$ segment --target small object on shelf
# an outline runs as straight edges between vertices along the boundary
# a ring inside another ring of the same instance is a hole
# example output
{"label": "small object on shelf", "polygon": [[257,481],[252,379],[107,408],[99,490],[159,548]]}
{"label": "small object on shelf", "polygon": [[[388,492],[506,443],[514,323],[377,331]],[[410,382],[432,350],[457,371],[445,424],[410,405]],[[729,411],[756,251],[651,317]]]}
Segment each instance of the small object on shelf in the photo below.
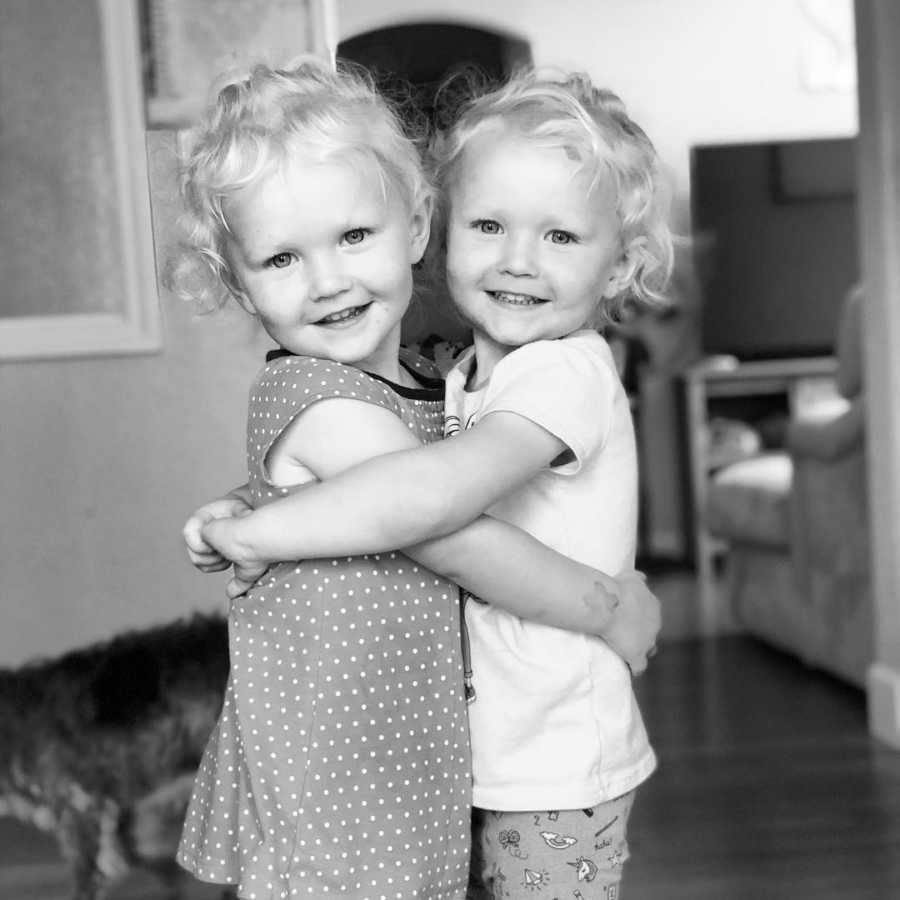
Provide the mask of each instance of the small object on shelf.
{"label": "small object on shelf", "polygon": [[762,440],[758,431],[748,423],[740,420],[722,417],[713,417],[707,422],[702,439],[706,444],[705,450],[708,470],[712,471],[756,455],[762,450]]}
{"label": "small object on shelf", "polygon": [[739,361],[736,356],[728,354],[718,354],[705,357],[702,361],[703,368],[708,371],[732,371],[738,368]]}

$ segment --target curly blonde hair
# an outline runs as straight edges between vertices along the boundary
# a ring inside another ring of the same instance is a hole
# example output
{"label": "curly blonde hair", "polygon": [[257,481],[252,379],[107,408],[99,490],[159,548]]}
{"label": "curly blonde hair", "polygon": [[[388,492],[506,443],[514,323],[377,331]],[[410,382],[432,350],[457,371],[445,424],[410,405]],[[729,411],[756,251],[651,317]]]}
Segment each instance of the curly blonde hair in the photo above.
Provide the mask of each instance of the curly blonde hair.
{"label": "curly blonde hair", "polygon": [[487,129],[500,127],[543,146],[563,149],[590,171],[593,186],[606,176],[613,179],[623,243],[635,256],[636,265],[630,282],[617,297],[602,302],[598,312],[603,321],[619,320],[628,300],[650,307],[667,303],[663,292],[673,269],[673,239],[668,223],[668,189],[655,148],[641,128],[628,116],[625,106],[615,93],[595,87],[587,75],[576,73],[556,76],[525,68],[501,85],[477,94],[462,105],[453,123],[435,138],[430,148],[431,166],[439,197],[436,226],[437,255],[441,257],[448,206],[466,148],[475,137]]}
{"label": "curly blonde hair", "polygon": [[338,160],[369,169],[379,181],[385,197],[394,189],[410,211],[434,193],[414,140],[406,134],[400,115],[379,94],[369,76],[358,67],[342,64],[335,69],[318,58],[304,57],[281,69],[259,64],[242,77],[225,81],[200,123],[189,133],[180,166],[180,187],[185,209],[180,221],[183,239],[166,273],[165,284],[179,296],[213,309],[240,291],[226,259],[225,242],[229,227],[222,208],[227,197],[275,171],[288,159],[301,158],[311,164]]}

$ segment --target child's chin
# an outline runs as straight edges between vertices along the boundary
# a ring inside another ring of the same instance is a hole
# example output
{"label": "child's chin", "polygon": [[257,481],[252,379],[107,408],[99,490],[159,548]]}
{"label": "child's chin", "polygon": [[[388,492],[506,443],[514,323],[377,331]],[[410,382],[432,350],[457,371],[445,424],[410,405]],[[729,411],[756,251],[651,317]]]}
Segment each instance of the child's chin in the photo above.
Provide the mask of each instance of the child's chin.
{"label": "child's chin", "polygon": [[561,336],[553,333],[551,329],[525,328],[506,328],[492,329],[489,335],[494,342],[509,347],[518,347],[536,341],[555,338]]}

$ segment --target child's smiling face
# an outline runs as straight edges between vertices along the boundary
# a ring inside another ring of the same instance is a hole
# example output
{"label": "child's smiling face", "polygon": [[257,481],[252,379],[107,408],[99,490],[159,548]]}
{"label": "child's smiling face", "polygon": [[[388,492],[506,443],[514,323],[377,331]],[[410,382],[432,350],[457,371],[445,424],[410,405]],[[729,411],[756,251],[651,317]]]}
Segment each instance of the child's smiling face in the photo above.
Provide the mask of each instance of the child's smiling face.
{"label": "child's smiling face", "polygon": [[295,157],[271,174],[229,196],[223,207],[228,227],[226,257],[235,282],[242,289],[236,298],[249,311],[257,315],[267,332],[280,346],[296,354],[320,357],[355,365],[392,379],[396,370],[401,321],[413,292],[411,266],[421,258],[429,233],[429,211],[425,204],[411,213],[393,188],[385,196],[376,174],[340,161],[312,164]]}
{"label": "child's smiling face", "polygon": [[625,286],[630,268],[623,243],[613,186],[603,177],[591,190],[591,174],[561,149],[538,145],[516,134],[494,129],[473,138],[465,150],[450,190],[447,230],[447,271],[449,290],[459,310],[472,323],[477,338],[485,338],[500,348],[513,348],[536,340],[558,338],[584,327],[592,318],[602,298],[616,295]]}

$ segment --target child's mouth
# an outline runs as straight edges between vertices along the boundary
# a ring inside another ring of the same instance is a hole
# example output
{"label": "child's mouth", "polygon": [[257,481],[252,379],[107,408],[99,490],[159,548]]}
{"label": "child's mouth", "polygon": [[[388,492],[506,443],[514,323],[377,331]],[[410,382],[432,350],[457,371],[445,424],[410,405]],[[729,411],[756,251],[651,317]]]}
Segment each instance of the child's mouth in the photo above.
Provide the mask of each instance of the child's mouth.
{"label": "child's mouth", "polygon": [[519,306],[532,306],[542,304],[548,302],[547,300],[531,295],[501,291],[488,291],[488,293],[494,300],[508,305]]}
{"label": "child's mouth", "polygon": [[345,309],[322,318],[315,323],[317,325],[334,326],[338,326],[352,322],[364,314],[367,309],[371,306],[371,302],[366,304]]}

